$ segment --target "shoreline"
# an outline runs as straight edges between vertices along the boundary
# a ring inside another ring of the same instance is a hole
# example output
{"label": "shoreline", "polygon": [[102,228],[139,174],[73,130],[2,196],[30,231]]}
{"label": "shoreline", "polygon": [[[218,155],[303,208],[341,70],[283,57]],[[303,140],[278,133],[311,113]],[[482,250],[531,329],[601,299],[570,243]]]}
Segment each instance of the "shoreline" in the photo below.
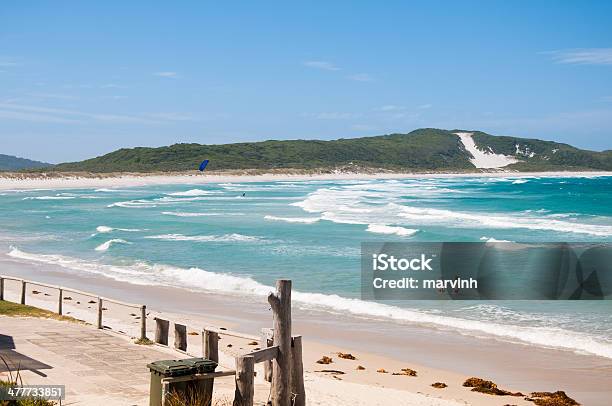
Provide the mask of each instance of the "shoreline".
{"label": "shoreline", "polygon": [[612,176],[612,172],[600,171],[510,172],[502,171],[482,172],[450,172],[446,173],[438,172],[407,172],[403,173],[393,172],[333,172],[327,173],[311,171],[284,171],[272,172],[244,171],[206,172],[202,174],[196,171],[187,173],[183,172],[175,173],[104,173],[100,174],[86,173],[38,173],[0,172],[0,190],[49,189],[123,187],[133,187],[153,185],[178,184],[198,184],[232,182],[305,181],[348,180],[396,179],[451,178],[474,177],[490,178],[553,177],[589,177]]}
{"label": "shoreline", "polygon": [[[390,323],[294,309],[295,332],[304,336],[305,348],[305,370],[317,379],[329,378],[328,374],[313,372],[324,369],[339,369],[346,373],[340,378],[347,382],[421,393],[449,400],[464,401],[476,405],[532,404],[520,398],[491,396],[472,392],[461,386],[462,381],[472,376],[493,380],[504,389],[527,392],[563,390],[583,404],[604,405],[610,396],[605,384],[612,379],[609,360],[598,357],[575,354],[568,351],[540,348],[490,339],[462,336],[461,334],[414,325],[397,325]],[[3,273],[38,281],[81,289],[122,300],[147,304],[155,315],[194,326],[217,325],[253,334],[270,324],[270,315],[265,303],[259,298],[245,298],[208,292],[196,292],[170,287],[133,285],[98,276],[78,276],[64,272],[58,266],[42,265],[1,259]],[[109,305],[109,317],[129,334],[138,324]],[[419,378],[394,376],[390,373],[406,367],[418,370]],[[339,351],[353,353],[358,361],[339,360],[332,355]],[[334,364],[320,365],[314,362],[323,355],[333,356]],[[449,384],[449,388],[442,390],[429,387],[436,380]],[[366,365],[366,371],[354,371],[358,364]],[[389,374],[375,373],[376,368],[384,368]],[[67,306],[74,311],[74,303]]]}

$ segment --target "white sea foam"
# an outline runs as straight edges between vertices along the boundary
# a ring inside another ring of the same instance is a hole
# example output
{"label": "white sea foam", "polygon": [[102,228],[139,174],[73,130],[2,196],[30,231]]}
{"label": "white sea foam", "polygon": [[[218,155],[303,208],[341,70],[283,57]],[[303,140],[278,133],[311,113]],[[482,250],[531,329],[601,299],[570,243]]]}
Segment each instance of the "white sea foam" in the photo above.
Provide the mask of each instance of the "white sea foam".
{"label": "white sea foam", "polygon": [[482,241],[491,242],[491,243],[498,242],[512,242],[512,241],[500,239],[496,239],[492,237],[483,236],[479,239]]}
{"label": "white sea foam", "polygon": [[107,205],[108,208],[116,207],[127,208],[152,208],[157,207],[157,204],[149,200],[138,199],[134,200],[117,202]]}
{"label": "white sea foam", "polygon": [[106,251],[114,244],[130,244],[132,243],[122,239],[111,239],[101,244],[94,249],[97,251]]}
{"label": "white sea foam", "polygon": [[161,214],[166,215],[180,217],[190,217],[211,216],[218,216],[224,214],[222,213],[209,213],[189,212],[171,212],[165,211]]}
{"label": "white sea foam", "polygon": [[142,285],[150,285],[152,281],[140,280],[138,277],[144,274],[139,269],[139,263],[135,263],[133,266],[127,267],[108,265],[76,258],[54,254],[39,254],[24,252],[15,247],[11,247],[10,252],[6,254],[11,257],[36,263],[42,263],[60,266],[75,273],[84,272],[93,273],[112,278],[119,281]]}
{"label": "white sea foam", "polygon": [[403,204],[403,200],[394,199],[393,193],[385,201],[391,202],[383,205],[373,203],[369,198],[368,192],[357,190],[348,190],[341,188],[323,188],[311,193],[304,200],[291,204],[311,213],[320,213],[322,219],[345,224],[389,224],[413,226],[417,225],[465,228],[514,229],[525,229],[589,235],[605,237],[612,236],[612,226],[606,225],[572,221],[566,221],[545,215],[541,212],[500,213],[474,212],[465,212],[434,208],[410,206]]}
{"label": "white sea foam", "polygon": [[[435,328],[451,329],[468,335],[487,336],[544,347],[555,348],[590,354],[612,359],[612,344],[600,340],[585,333],[574,332],[556,327],[532,327],[494,322],[473,320],[410,309],[327,294],[293,291],[292,296],[295,304],[301,308],[325,311],[343,315],[350,314],[355,316],[406,323],[412,323]],[[197,268],[186,269],[170,266],[137,262],[130,266],[115,266],[58,255],[46,255],[27,253],[13,247],[8,255],[14,258],[35,262],[57,265],[75,272],[82,271],[106,276],[119,281],[142,285],[156,285],[171,286],[187,289],[220,292],[228,294],[265,296],[274,289],[247,277],[211,272]]]}
{"label": "white sea foam", "polygon": [[528,180],[526,179],[517,179],[512,182],[512,184],[523,184],[528,182]]}
{"label": "white sea foam", "polygon": [[230,234],[220,235],[199,235],[189,236],[181,234],[167,234],[148,236],[144,238],[168,241],[183,241],[206,242],[253,242],[262,240],[258,237],[250,236],[234,233]]}
{"label": "white sea foam", "polygon": [[236,212],[179,212],[175,212],[165,211],[161,214],[166,215],[180,217],[195,217],[218,216],[242,216],[246,213]]}
{"label": "white sea foam", "polygon": [[385,224],[369,224],[366,231],[374,233],[387,234],[394,234],[400,236],[411,236],[417,233],[420,230],[414,229],[410,229],[402,227],[383,225]]}
{"label": "white sea foam", "polygon": [[190,189],[192,190],[178,192],[170,193],[167,195],[174,196],[185,196],[189,197],[194,196],[201,196],[212,195],[222,193],[218,191],[213,191],[198,189]]}
{"label": "white sea foam", "polygon": [[317,222],[322,219],[319,217],[281,217],[269,215],[265,215],[264,219],[272,221],[279,221],[293,223],[297,223],[312,224]]}
{"label": "white sea foam", "polygon": [[597,236],[612,236],[612,226],[570,222],[565,221],[539,217],[519,216],[491,213],[478,213],[458,212],[447,210],[427,208],[421,208],[406,206],[398,206],[399,216],[416,223],[428,222],[432,223],[447,224],[458,226],[466,226],[481,227],[501,229],[524,229],[550,231],[565,233],[587,234]]}
{"label": "white sea foam", "polygon": [[138,229],[118,228],[111,227],[107,226],[98,226],[95,230],[99,233],[109,233],[114,231],[135,232],[143,231],[144,230]]}
{"label": "white sea foam", "polygon": [[55,196],[46,196],[26,197],[21,200],[69,200],[77,198],[74,196],[61,196],[57,195]]}

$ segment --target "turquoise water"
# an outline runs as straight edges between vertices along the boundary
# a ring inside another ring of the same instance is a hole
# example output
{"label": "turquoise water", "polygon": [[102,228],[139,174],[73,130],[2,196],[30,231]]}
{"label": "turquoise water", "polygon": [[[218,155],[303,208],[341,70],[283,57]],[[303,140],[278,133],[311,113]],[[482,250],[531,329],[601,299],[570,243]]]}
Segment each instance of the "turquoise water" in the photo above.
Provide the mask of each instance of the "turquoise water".
{"label": "turquoise water", "polygon": [[296,306],[359,317],[382,319],[394,323],[414,323],[542,346],[550,346],[612,358],[612,305],[608,302],[408,302],[387,304],[360,301],[360,243],[366,241],[612,241],[612,177],[545,178],[529,177],[503,178],[467,177],[393,180],[341,181],[301,181],[150,186],[133,188],[11,191],[0,192],[0,230],[5,254],[15,260],[61,265],[67,273],[103,275],[126,283],[166,285],[190,290],[209,290],[234,295],[265,295],[276,278],[285,277],[294,280]]}

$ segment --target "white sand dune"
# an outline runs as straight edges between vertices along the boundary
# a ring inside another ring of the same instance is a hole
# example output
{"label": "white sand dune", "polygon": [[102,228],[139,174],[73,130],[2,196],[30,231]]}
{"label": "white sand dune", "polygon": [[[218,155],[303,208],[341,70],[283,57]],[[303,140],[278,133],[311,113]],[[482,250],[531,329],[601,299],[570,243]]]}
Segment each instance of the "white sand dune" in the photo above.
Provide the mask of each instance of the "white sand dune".
{"label": "white sand dune", "polygon": [[459,136],[465,148],[473,157],[470,161],[478,168],[501,168],[510,164],[519,162],[519,160],[513,157],[500,154],[496,154],[491,151],[483,151],[478,149],[472,137],[473,133],[465,132],[454,133]]}

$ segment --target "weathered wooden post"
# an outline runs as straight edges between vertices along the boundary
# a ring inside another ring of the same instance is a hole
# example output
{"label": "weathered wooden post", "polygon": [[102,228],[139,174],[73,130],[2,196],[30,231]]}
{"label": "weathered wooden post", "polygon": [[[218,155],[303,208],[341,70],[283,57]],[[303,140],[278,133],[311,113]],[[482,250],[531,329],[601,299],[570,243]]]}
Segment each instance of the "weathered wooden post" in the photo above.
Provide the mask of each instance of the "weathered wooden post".
{"label": "weathered wooden post", "polygon": [[4,300],[4,278],[0,277],[0,300]]}
{"label": "weathered wooden post", "polygon": [[21,287],[21,296],[20,303],[23,305],[27,304],[26,303],[26,281],[24,280],[22,280]]}
{"label": "weathered wooden post", "polygon": [[184,325],[174,323],[175,336],[174,337],[174,347],[182,351],[186,351],[187,347],[187,333],[186,326]]}
{"label": "weathered wooden post", "polygon": [[63,303],[63,289],[61,288],[59,288],[58,299],[58,309],[57,311],[59,315],[62,315],[63,311],[63,307],[62,309]]}
{"label": "weathered wooden post", "polygon": [[289,379],[291,372],[291,280],[277,280],[276,285],[276,293],[269,293],[268,300],[273,312],[274,340],[274,345],[279,347],[278,355],[273,361],[271,394],[272,406],[286,406],[290,405],[291,394],[289,384]]}
{"label": "weathered wooden post", "polygon": [[99,329],[103,329],[103,319],[102,315],[103,311],[103,299],[100,297],[98,297],[97,317],[97,328]]}
{"label": "weathered wooden post", "polygon": [[146,340],[146,305],[142,305],[141,308],[141,316],[140,325],[141,329],[140,334],[140,339],[142,340]]}
{"label": "weathered wooden post", "polygon": [[155,340],[156,343],[168,346],[169,325],[169,322],[170,321],[158,318],[154,318],[156,323]]}
{"label": "weathered wooden post", "polygon": [[[253,406],[254,396],[254,367],[255,365],[254,356],[247,355],[236,358],[236,376],[235,374],[236,384],[235,394],[233,406]],[[285,405],[289,406],[289,402]]]}
{"label": "weathered wooden post", "polygon": [[[261,328],[261,334],[260,345],[262,349],[263,349],[273,346],[273,329],[269,328]],[[272,360],[263,362],[264,372],[264,380],[268,382],[272,382]]]}
{"label": "weathered wooden post", "polygon": [[293,402],[292,403],[293,406],[305,406],[305,392],[303,372],[302,351],[302,336],[296,336],[292,338],[292,363],[290,379],[290,388],[292,395]]}
{"label": "weathered wooden post", "polygon": [[[211,331],[204,329],[202,332],[202,345],[203,357],[218,363],[219,359],[218,344],[219,336],[217,332]],[[206,379],[203,385],[206,392],[211,394],[211,404],[212,402],[212,396],[214,388],[214,379]]]}
{"label": "weathered wooden post", "polygon": [[219,360],[218,345],[219,336],[217,332],[211,331],[204,329],[202,333],[202,337],[203,343],[202,342],[203,353],[203,357],[213,361],[218,362]]}

